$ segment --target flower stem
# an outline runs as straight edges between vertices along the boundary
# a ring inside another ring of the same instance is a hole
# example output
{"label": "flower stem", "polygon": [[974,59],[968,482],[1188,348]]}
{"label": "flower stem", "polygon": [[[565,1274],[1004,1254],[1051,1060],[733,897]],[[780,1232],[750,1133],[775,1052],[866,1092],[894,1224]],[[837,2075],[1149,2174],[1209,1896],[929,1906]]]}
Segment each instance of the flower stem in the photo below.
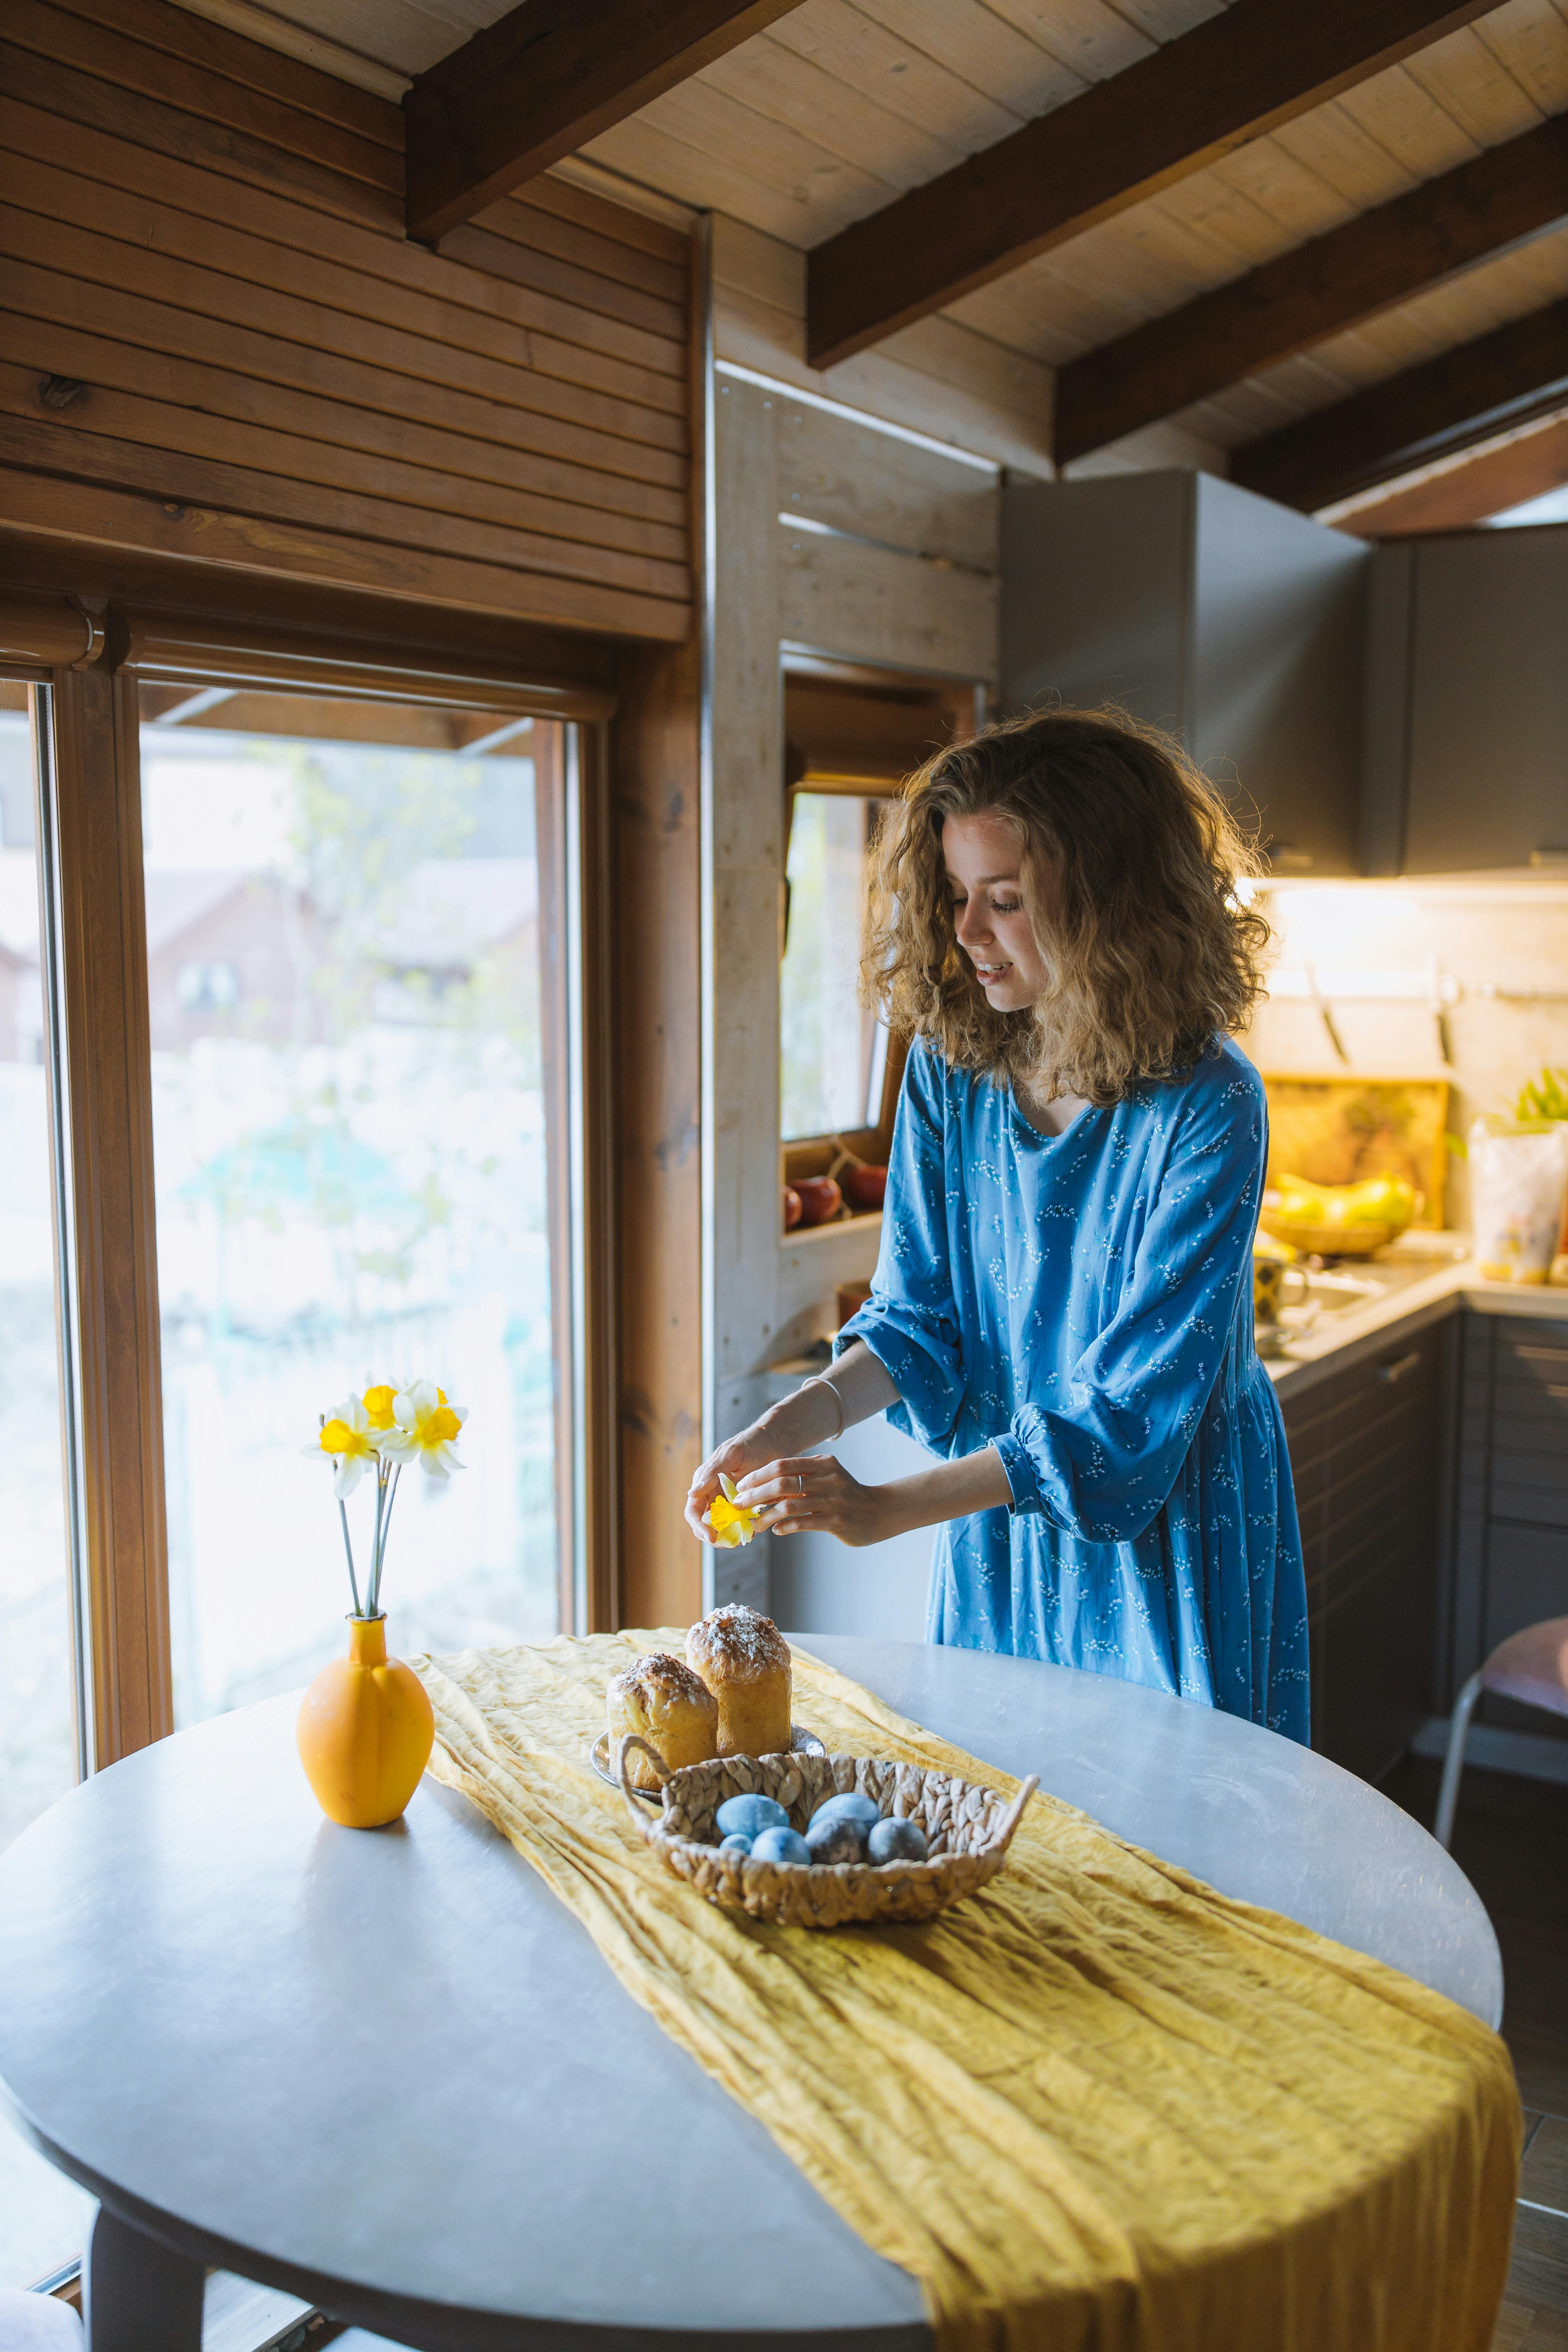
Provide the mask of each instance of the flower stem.
{"label": "flower stem", "polygon": [[373,1611],[379,1611],[381,1580],[386,1538],[389,1530],[393,1507],[401,1475],[402,1464],[398,1463],[394,1470],[384,1518],[379,1521],[374,1586],[372,1603]]}
{"label": "flower stem", "polygon": [[353,1614],[357,1619],[362,1613],[346,1513],[346,1505],[340,1499],[340,1513],[353,1603]]}

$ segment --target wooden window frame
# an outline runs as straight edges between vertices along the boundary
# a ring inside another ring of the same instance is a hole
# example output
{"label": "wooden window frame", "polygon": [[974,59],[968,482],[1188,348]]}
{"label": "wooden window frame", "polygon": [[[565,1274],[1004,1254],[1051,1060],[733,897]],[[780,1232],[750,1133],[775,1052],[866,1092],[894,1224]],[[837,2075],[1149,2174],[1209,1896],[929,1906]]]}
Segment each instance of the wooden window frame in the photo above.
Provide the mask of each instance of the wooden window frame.
{"label": "wooden window frame", "polygon": [[[554,941],[561,974],[575,958],[573,1133],[580,1158],[581,1232],[576,1253],[571,1377],[561,1383],[573,1433],[570,1570],[562,1569],[563,1624],[580,1632],[608,1630],[618,1621],[618,1277],[615,1039],[617,970],[608,724],[616,697],[599,681],[543,677],[435,651],[415,633],[369,640],[58,597],[0,601],[0,664],[7,676],[47,688],[49,730],[41,853],[53,881],[56,984],[46,992],[57,1219],[58,1284],[67,1378],[66,1480],[73,1523],[73,1595],[87,1721],[78,1725],[83,1769],[98,1769],[174,1729],[163,1465],[148,994],[142,841],[139,689],[142,684],[220,685],[573,721],[576,777],[563,780],[567,821],[548,848],[571,892]],[[551,1181],[557,1231],[566,1212],[559,1168]]]}
{"label": "wooden window frame", "polygon": [[[943,740],[960,740],[984,722],[984,689],[978,683],[900,673],[814,656],[790,656],[784,662],[785,754],[783,864],[787,870],[795,793],[896,797],[912,772]],[[887,1164],[908,1049],[908,1039],[889,1034],[877,1121],[850,1130],[781,1140],[784,1182],[831,1173],[846,1154],[878,1166]],[[843,713],[843,724],[835,724],[836,705]]]}

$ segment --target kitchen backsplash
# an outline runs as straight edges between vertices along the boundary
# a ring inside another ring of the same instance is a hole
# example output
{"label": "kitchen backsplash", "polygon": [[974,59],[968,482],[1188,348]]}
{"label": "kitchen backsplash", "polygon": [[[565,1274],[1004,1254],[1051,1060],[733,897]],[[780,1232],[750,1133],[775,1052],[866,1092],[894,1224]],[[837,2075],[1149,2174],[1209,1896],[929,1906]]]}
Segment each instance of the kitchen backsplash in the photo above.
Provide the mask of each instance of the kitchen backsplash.
{"label": "kitchen backsplash", "polygon": [[[1462,1138],[1477,1114],[1511,1109],[1521,1086],[1545,1065],[1568,1068],[1568,886],[1558,878],[1472,878],[1430,881],[1276,883],[1258,900],[1277,931],[1270,966],[1269,992],[1242,1044],[1264,1074],[1364,1072],[1388,1076],[1447,1075],[1450,1084],[1449,1128]],[[1468,1227],[1468,1190],[1463,1159],[1449,1161],[1446,1223],[1461,1231]]]}

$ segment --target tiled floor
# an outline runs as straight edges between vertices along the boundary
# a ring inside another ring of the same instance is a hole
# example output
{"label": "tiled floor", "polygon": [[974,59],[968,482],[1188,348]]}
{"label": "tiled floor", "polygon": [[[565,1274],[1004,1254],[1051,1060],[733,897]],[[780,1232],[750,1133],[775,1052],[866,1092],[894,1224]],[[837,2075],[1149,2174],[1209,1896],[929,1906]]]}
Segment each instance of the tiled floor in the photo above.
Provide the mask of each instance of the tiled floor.
{"label": "tiled floor", "polygon": [[[1505,1974],[1504,2034],[1513,2056],[1526,2116],[1527,2139],[1509,2287],[1492,2352],[1568,2352],[1568,1789],[1484,1771],[1467,1771],[1463,1781],[1453,1853],[1485,1903],[1500,1938]],[[1438,1766],[1411,1759],[1384,1784],[1384,1791],[1429,1827],[1435,1811]]]}

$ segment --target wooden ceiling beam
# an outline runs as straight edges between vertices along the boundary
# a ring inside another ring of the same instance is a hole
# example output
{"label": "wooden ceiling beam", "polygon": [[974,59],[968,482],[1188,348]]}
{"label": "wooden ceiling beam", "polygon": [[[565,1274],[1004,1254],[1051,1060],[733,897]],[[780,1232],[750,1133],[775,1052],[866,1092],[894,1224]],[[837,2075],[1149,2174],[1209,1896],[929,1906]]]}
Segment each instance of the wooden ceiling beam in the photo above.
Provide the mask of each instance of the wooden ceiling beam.
{"label": "wooden ceiling beam", "polygon": [[790,12],[797,0],[525,0],[416,79],[404,100],[406,131],[406,220],[409,237],[428,244]]}
{"label": "wooden ceiling beam", "polygon": [[1483,447],[1447,468],[1407,485],[1391,487],[1386,496],[1337,518],[1337,527],[1358,537],[1383,539],[1472,528],[1507,509],[1562,488],[1568,480],[1568,416],[1562,416]]}
{"label": "wooden ceiling beam", "polygon": [[1568,121],[1561,115],[1453,170],[1083,355],[1059,371],[1057,383],[1054,452],[1058,465],[1069,462],[1324,341],[1463,269],[1568,220]]}
{"label": "wooden ceiling beam", "polygon": [[807,343],[812,366],[829,367],[1134,205],[1485,14],[1493,0],[1234,0],[1234,4],[1142,59],[828,240],[808,257]]}
{"label": "wooden ceiling beam", "polygon": [[1232,451],[1230,479],[1285,504],[1311,513],[1568,404],[1568,299],[1558,301]]}

